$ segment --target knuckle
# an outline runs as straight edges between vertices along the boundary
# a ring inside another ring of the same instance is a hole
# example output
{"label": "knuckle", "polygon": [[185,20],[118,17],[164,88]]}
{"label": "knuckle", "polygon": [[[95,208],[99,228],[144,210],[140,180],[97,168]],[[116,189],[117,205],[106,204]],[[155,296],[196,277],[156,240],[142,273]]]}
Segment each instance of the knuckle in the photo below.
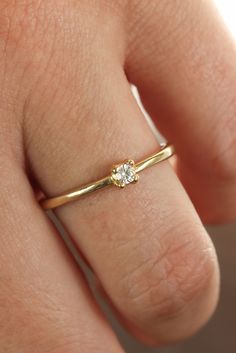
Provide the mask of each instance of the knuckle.
{"label": "knuckle", "polygon": [[[76,44],[80,49],[84,42],[90,40],[88,51],[92,43],[94,47],[94,39],[99,32],[100,35],[104,28],[101,19],[105,22],[109,22],[109,25],[113,25],[114,16],[108,17],[106,12],[121,12],[126,2],[118,1],[110,1],[104,0],[100,2],[91,3],[84,1],[77,3],[70,1],[67,4],[66,1],[58,1],[56,7],[54,1],[36,0],[25,0],[21,1],[9,0],[3,0],[0,4],[0,38],[4,44],[6,50],[16,46],[28,50],[32,48],[40,54],[40,49],[44,52],[49,49],[55,50],[54,44],[58,43],[58,39],[67,45],[67,50],[76,45],[73,39],[73,35],[79,36]],[[84,21],[83,17],[87,17],[87,21]],[[103,31],[102,35],[106,34]]]}
{"label": "knuckle", "polygon": [[[110,47],[114,36],[120,36],[120,21],[116,21],[115,15],[110,17],[111,10],[106,11],[105,7],[114,9],[114,12],[122,11],[122,1],[104,1],[93,3],[82,1],[76,3],[72,1],[58,1],[55,7],[54,1],[36,0],[23,0],[18,2],[14,0],[3,0],[0,4],[0,53],[3,57],[5,65],[0,65],[0,69],[7,78],[6,83],[6,89],[12,95],[11,100],[20,104],[19,113],[23,120],[27,120],[29,110],[37,106],[37,111],[42,111],[42,121],[49,108],[49,101],[57,106],[62,96],[65,102],[64,107],[67,114],[67,107],[73,106],[76,110],[78,103],[78,89],[83,93],[85,84],[90,87],[94,87],[94,79],[100,83],[99,73],[104,74],[102,70],[104,66],[105,56],[110,56],[111,52]],[[81,108],[91,105],[89,100],[94,98],[88,94],[88,89],[79,102]],[[117,50],[124,52],[122,44]],[[107,32],[107,25],[111,29]],[[68,89],[69,85],[74,89]]]}
{"label": "knuckle", "polygon": [[122,15],[125,11],[128,5],[128,1],[126,0],[103,0],[97,3],[99,4],[96,5],[99,5],[103,11],[107,11],[108,10],[113,13],[115,14]]}
{"label": "knuckle", "polygon": [[[12,47],[15,48],[20,43],[25,44],[24,41],[27,37],[28,41],[33,38],[32,33],[38,27],[38,23],[40,18],[38,8],[44,4],[42,0],[39,6],[39,2],[34,0],[28,1],[27,0],[19,2],[12,0],[6,0],[1,2],[0,9],[0,36],[1,40],[4,44],[4,51],[6,52],[11,51]],[[29,38],[29,33],[31,35]]]}
{"label": "knuckle", "polygon": [[212,276],[215,270],[215,257],[213,248],[209,243],[205,246],[200,245],[197,238],[189,235],[176,238],[176,242],[173,238],[168,243],[160,246],[149,253],[149,259],[146,261],[130,274],[126,284],[126,306],[131,309],[134,314],[147,320],[153,319],[164,320],[180,316],[182,312],[188,309],[188,305],[196,299],[199,295],[205,291]]}

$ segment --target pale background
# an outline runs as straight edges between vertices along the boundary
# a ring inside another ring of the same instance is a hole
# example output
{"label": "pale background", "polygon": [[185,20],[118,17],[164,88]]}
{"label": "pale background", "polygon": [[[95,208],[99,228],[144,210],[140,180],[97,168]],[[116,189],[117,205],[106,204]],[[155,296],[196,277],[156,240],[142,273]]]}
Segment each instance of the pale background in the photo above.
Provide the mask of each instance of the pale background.
{"label": "pale background", "polygon": [[[155,353],[153,352],[163,353],[236,353],[236,255],[236,224],[207,228],[210,234],[216,247],[219,259],[221,270],[221,294],[218,308],[214,316],[206,326],[193,338],[183,343],[171,347],[159,348],[149,348],[139,343],[129,336],[119,325],[114,318],[110,319],[127,353]],[[236,0],[215,0],[230,31],[236,40]],[[109,318],[111,315],[107,309]]]}

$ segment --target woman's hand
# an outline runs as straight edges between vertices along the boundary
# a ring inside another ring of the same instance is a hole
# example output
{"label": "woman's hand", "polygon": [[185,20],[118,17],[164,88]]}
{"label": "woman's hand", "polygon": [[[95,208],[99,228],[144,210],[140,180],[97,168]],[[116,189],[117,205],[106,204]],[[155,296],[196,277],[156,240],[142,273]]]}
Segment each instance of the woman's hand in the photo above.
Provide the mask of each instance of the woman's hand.
{"label": "woman's hand", "polygon": [[[157,149],[157,143],[130,91],[130,82],[137,85],[144,104],[160,130],[175,146],[177,151],[176,170],[202,220],[209,222],[222,222],[234,219],[236,215],[236,57],[235,43],[230,39],[210,1],[188,0],[139,0],[118,1],[112,0],[0,0],[0,173],[1,183],[0,216],[1,231],[0,274],[0,352],[29,353],[122,352],[117,340],[96,304],[81,273],[55,230],[37,201],[29,178],[39,185],[47,195],[55,195],[106,175],[111,165],[128,157],[139,160]],[[219,283],[218,266],[214,248],[191,202],[174,171],[167,161],[144,172],[139,183],[122,191],[113,187],[57,209],[56,213],[97,276],[107,296],[125,325],[139,338],[149,343],[158,344],[182,339],[194,333],[211,315],[217,302]]]}

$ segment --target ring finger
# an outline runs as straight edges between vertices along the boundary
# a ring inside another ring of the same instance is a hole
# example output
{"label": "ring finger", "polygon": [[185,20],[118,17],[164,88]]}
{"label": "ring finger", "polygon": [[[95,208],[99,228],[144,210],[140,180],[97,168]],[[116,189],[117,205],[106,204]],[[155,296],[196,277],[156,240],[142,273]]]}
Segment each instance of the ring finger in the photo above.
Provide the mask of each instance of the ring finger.
{"label": "ring finger", "polygon": [[[140,182],[123,190],[111,188],[89,196],[79,201],[60,208],[56,212],[78,246],[85,255],[98,277],[111,301],[131,330],[140,336],[153,341],[173,341],[189,335],[205,322],[215,307],[218,291],[218,273],[217,262],[213,246],[184,190],[167,161],[142,173]],[[64,53],[63,59],[55,56],[47,68],[47,72],[53,72],[53,83],[46,87],[45,82],[49,82],[47,74],[38,83],[37,90],[28,102],[25,119],[25,142],[28,158],[34,174],[47,195],[56,195],[76,186],[104,176],[109,170],[111,165],[128,157],[137,161],[157,149],[157,142],[141,113],[132,95],[123,70],[123,48],[115,43],[122,41],[121,34],[112,21],[109,33],[105,29],[96,34],[97,43],[103,41],[102,49],[93,44],[86,52],[86,66],[91,70],[85,70],[80,63],[76,64],[72,61],[79,49],[75,45],[69,48],[64,47],[65,40],[58,44],[60,53]],[[59,68],[64,64],[61,60],[65,60],[64,71]],[[93,54],[96,49],[96,65]],[[55,61],[60,63],[55,68]]]}

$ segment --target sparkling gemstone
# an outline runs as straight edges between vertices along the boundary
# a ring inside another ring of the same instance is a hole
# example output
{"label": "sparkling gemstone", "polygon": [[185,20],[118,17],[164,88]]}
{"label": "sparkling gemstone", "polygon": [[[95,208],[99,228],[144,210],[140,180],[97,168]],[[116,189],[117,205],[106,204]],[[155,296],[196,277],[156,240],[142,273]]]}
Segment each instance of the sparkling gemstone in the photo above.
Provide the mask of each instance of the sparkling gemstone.
{"label": "sparkling gemstone", "polygon": [[120,186],[124,186],[133,182],[136,180],[136,172],[134,167],[131,162],[127,162],[125,163],[120,165],[116,167],[112,173],[112,177],[116,185]]}

